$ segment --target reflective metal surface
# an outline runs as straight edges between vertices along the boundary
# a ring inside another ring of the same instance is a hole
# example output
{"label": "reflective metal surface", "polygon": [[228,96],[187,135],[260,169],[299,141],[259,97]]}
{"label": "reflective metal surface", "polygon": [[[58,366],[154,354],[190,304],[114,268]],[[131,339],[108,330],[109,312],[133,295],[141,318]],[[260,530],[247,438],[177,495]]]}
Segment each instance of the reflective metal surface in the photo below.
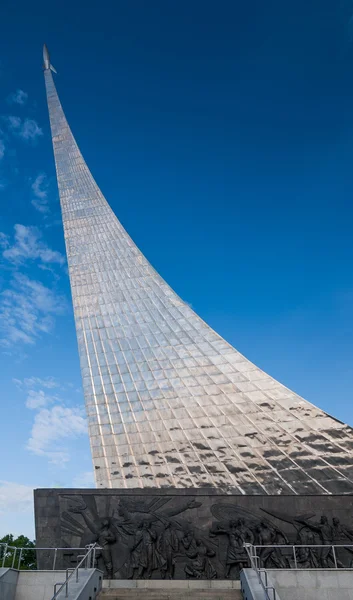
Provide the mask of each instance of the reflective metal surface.
{"label": "reflective metal surface", "polygon": [[81,154],[67,122],[57,95],[50,70],[45,69],[45,78],[72,293],[90,440],[97,487],[214,487],[246,494],[300,494],[353,493],[353,437],[351,428],[332,418],[279,383],[250,362],[208,326],[183,302],[154,270],[133,242],[115,216],[94,180]]}

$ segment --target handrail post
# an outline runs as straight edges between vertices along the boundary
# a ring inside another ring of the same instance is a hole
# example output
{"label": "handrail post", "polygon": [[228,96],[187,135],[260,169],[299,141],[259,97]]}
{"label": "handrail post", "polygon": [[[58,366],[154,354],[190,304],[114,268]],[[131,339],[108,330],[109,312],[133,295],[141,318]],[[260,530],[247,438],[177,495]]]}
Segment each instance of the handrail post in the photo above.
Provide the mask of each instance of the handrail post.
{"label": "handrail post", "polygon": [[260,560],[259,551],[256,545],[254,548],[254,561],[255,569],[257,570],[261,567]]}
{"label": "handrail post", "polygon": [[297,565],[296,550],[294,544],[292,548],[293,548],[294,561],[295,569],[299,568],[298,567]]}
{"label": "handrail post", "polygon": [[12,563],[12,568],[14,568],[15,560],[16,556],[17,548],[15,548],[14,551]]}
{"label": "handrail post", "polygon": [[335,569],[339,568],[337,566],[337,562],[335,548],[333,544],[332,546],[333,557],[334,559]]}
{"label": "handrail post", "polygon": [[8,545],[6,542],[4,552],[3,558],[2,565],[3,568],[5,565],[6,556],[7,554]]}
{"label": "handrail post", "polygon": [[18,563],[18,570],[20,570],[20,569],[22,558],[23,547],[22,549],[21,547],[20,551]]}

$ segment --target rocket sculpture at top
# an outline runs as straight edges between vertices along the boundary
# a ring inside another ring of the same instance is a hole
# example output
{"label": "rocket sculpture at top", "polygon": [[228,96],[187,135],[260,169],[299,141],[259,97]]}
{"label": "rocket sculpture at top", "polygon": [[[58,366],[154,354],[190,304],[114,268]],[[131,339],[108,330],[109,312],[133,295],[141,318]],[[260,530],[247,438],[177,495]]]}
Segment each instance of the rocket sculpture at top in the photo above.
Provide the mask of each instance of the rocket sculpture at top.
{"label": "rocket sculpture at top", "polygon": [[162,279],[135,245],[112,211],[86,165],[65,117],[53,80],[48,50],[44,46],[44,71],[71,286],[90,441],[97,486],[108,488],[164,487],[215,488],[241,494],[312,494],[353,493],[353,430],[301,398],[258,368],[209,327]]}
{"label": "rocket sculpture at top", "polygon": [[44,43],[43,50],[43,66],[44,70],[48,70],[49,69],[53,71],[54,73],[58,73],[57,72],[50,62],[50,57],[48,49],[46,45]]}

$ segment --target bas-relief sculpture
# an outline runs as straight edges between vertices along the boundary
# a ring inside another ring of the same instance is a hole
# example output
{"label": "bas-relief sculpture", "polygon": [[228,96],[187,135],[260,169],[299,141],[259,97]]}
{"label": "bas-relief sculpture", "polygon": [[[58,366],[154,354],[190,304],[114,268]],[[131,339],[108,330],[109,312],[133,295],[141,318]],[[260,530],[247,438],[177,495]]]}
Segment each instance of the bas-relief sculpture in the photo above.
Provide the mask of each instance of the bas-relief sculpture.
{"label": "bas-relief sculpture", "polygon": [[[97,554],[97,566],[103,570],[106,578],[127,579],[195,579],[238,578],[241,569],[249,565],[248,555],[244,547],[245,543],[265,546],[258,550],[261,566],[269,568],[289,568],[295,566],[291,548],[274,548],[273,545],[304,545],[296,553],[297,566],[304,568],[334,567],[335,561],[339,567],[351,567],[353,553],[352,501],[345,495],[343,508],[337,501],[337,497],[326,497],[318,506],[313,497],[306,497],[304,504],[297,501],[298,497],[287,497],[289,510],[283,511],[283,500],[280,506],[277,497],[272,497],[263,502],[263,497],[244,499],[237,496],[195,495],[130,495],[92,493],[64,493],[59,495],[60,531],[60,546],[69,548],[80,547],[95,542],[102,548]],[[341,545],[334,558],[332,548],[319,548],[329,544]],[[63,566],[71,566],[76,561],[73,551]],[[36,509],[38,531],[43,532],[40,523],[40,510]],[[36,544],[41,545],[40,533]]]}

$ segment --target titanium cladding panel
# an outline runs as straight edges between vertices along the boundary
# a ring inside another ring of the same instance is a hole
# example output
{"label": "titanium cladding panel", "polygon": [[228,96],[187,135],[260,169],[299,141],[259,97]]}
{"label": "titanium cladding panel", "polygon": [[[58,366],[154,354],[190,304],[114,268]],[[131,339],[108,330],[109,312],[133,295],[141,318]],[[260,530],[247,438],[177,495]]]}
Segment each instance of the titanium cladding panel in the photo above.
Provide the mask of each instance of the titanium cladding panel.
{"label": "titanium cladding panel", "polygon": [[62,213],[91,448],[97,486],[105,488],[188,487],[212,487],[241,494],[310,494],[353,493],[353,430],[296,395],[250,362],[216,333],[184,303],[155,271],[133,242],[112,211],[88,169],[65,118],[50,71],[48,67],[44,72]]}

